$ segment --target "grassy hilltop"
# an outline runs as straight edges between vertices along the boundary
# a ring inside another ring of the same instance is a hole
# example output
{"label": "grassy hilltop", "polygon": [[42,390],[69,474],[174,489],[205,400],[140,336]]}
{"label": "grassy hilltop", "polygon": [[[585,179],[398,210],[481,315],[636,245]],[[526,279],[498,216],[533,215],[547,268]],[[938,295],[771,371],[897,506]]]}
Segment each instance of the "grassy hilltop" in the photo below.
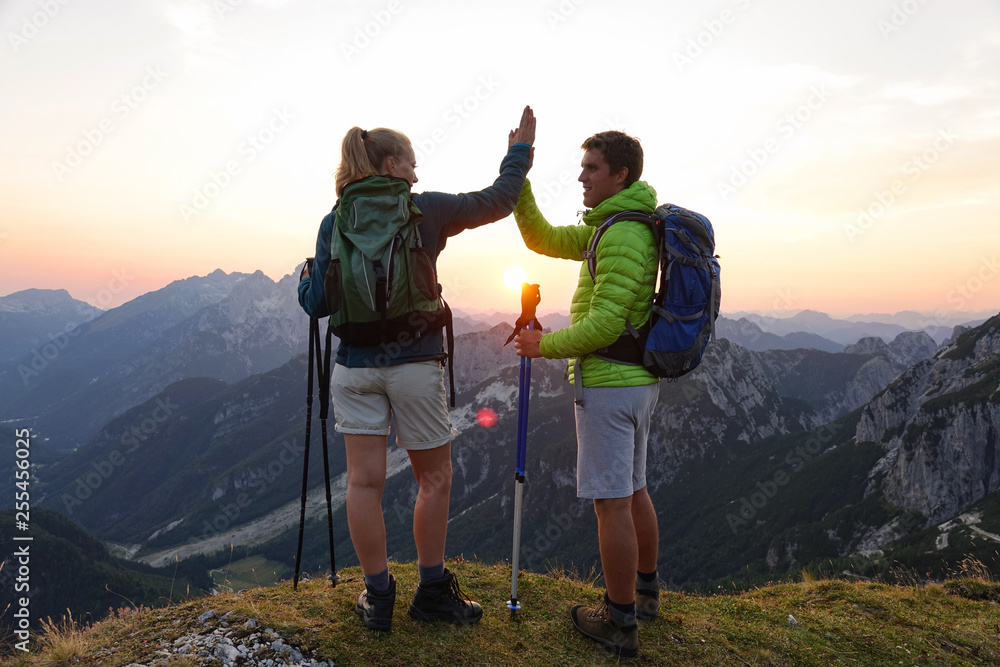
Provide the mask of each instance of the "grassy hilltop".
{"label": "grassy hilltop", "polygon": [[[363,585],[358,568],[344,568],[340,585],[333,589],[324,578],[300,583],[297,593],[289,583],[189,601],[166,608],[122,611],[88,628],[48,624],[49,634],[39,636],[30,653],[5,659],[2,665],[224,665],[219,656],[176,655],[176,649],[193,635],[227,634],[234,645],[264,644],[254,659],[288,660],[289,647],[269,648],[270,638],[280,637],[307,661],[332,660],[335,665],[603,665],[617,660],[572,629],[567,612],[574,603],[598,604],[602,591],[586,581],[559,575],[521,574],[518,593],[523,608],[514,622],[505,606],[510,590],[510,566],[460,561],[448,565],[459,574],[464,593],[484,605],[484,619],[476,626],[425,625],[409,618],[406,609],[418,578],[415,563],[392,564],[399,590],[391,633],[374,633],[363,628],[351,609]],[[636,665],[967,665],[1000,664],[1000,587],[986,576],[966,576],[938,585],[907,587],[862,581],[823,580],[773,585],[738,594],[699,595],[666,592],[658,620],[640,624],[640,657],[623,661]],[[210,610],[215,616],[199,621]]]}

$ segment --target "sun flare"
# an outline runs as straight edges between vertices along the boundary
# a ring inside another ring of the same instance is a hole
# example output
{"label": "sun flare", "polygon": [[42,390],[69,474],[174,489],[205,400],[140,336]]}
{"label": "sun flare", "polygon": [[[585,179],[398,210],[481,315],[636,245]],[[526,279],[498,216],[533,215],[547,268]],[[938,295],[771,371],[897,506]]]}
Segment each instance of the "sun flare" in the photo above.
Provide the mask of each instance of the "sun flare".
{"label": "sun flare", "polygon": [[527,282],[527,273],[521,266],[512,266],[507,269],[504,274],[503,279],[504,284],[511,290],[520,291],[522,283]]}

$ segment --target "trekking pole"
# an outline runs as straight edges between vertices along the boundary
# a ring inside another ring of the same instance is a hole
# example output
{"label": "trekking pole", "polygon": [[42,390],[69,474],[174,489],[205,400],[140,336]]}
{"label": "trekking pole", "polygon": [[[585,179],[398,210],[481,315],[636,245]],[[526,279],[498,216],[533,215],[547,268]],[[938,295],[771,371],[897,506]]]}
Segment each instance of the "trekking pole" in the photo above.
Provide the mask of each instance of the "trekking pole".
{"label": "trekking pole", "polygon": [[[511,610],[511,620],[514,620],[520,607],[517,597],[517,588],[523,503],[523,489],[525,481],[525,470],[527,423],[530,389],[531,358],[522,356],[520,360],[517,433],[517,445],[515,465],[515,490],[511,590],[511,597],[506,606]],[[540,300],[539,285],[523,283],[521,296],[522,312],[516,323],[515,330],[508,339],[507,344],[524,328],[541,330],[541,326],[536,318],[535,310]]]}
{"label": "trekking pole", "polygon": [[332,328],[327,329],[325,355],[321,366],[319,395],[320,405],[320,417],[322,440],[324,469],[329,542],[331,563],[331,583],[334,588],[340,582],[340,577],[337,573],[335,559],[330,471],[328,449],[328,439],[327,420],[329,411],[330,397]]}
{"label": "trekking pole", "polygon": [[307,493],[309,453],[311,437],[311,427],[313,396],[314,350],[318,344],[318,319],[310,318],[307,384],[307,404],[304,457],[303,476],[301,494],[300,517],[297,552],[295,563],[295,570],[293,582],[293,590],[297,590],[297,586],[301,569],[301,561],[303,542]]}
{"label": "trekking pole", "polygon": [[[324,356],[319,333],[319,320],[311,317],[309,325],[308,365],[307,382],[307,405],[303,475],[301,494],[300,521],[293,585],[293,590],[297,590],[301,566],[308,484],[309,449],[310,451],[314,367],[318,368],[319,382],[320,416],[322,439],[329,540],[331,559],[331,582],[334,587],[340,582],[335,563],[330,475],[329,464],[327,421],[330,399],[331,355],[332,329],[327,329],[325,357]],[[313,258],[306,258],[306,269],[311,271],[313,264]]]}

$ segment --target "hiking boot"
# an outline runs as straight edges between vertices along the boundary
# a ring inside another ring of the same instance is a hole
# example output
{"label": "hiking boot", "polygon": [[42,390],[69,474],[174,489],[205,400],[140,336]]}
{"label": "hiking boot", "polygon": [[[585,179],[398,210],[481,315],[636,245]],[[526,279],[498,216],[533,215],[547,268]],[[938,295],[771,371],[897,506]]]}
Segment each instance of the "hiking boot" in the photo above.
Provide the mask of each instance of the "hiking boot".
{"label": "hiking boot", "polygon": [[638,620],[649,621],[654,620],[660,607],[660,580],[658,576],[651,582],[646,582],[637,576],[636,581],[635,597],[636,611],[636,616]]}
{"label": "hiking boot", "polygon": [[472,625],[482,618],[482,608],[477,602],[466,600],[459,587],[456,576],[445,568],[443,578],[427,583],[420,583],[409,607],[409,615],[417,620],[428,622],[439,620],[446,620],[456,625]]}
{"label": "hiking boot", "polygon": [[359,616],[366,627],[370,629],[386,631],[390,629],[396,593],[396,578],[390,574],[390,585],[386,591],[379,592],[367,586],[365,591],[361,593],[354,608],[355,613]]}
{"label": "hiking boot", "polygon": [[616,654],[625,657],[635,657],[638,652],[638,632],[635,614],[625,614],[611,607],[605,594],[604,602],[596,609],[580,606],[574,606],[570,612],[573,624],[578,631],[598,642]]}

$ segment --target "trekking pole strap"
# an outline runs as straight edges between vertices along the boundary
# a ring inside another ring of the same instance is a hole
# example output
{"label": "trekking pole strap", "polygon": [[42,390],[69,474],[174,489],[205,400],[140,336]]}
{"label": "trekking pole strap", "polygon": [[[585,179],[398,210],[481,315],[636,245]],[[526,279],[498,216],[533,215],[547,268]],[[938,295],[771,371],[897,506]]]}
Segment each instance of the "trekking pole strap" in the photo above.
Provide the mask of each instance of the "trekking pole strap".
{"label": "trekking pole strap", "polygon": [[580,358],[578,357],[574,359],[573,369],[574,375],[574,404],[580,407],[584,407],[583,392],[583,383]]}
{"label": "trekking pole strap", "polygon": [[[332,340],[333,331],[331,326],[328,326],[326,334],[326,346],[321,359],[320,350],[317,349],[317,359],[319,366],[319,384],[320,416],[321,421],[328,418],[330,403],[331,362]],[[317,330],[317,348],[319,348],[318,320],[314,320]]]}
{"label": "trekking pole strap", "polygon": [[307,395],[306,399],[307,405],[311,407],[313,400],[313,388],[314,384],[313,380],[314,374],[314,351],[318,337],[318,321],[314,318],[310,319],[309,332],[308,354],[307,365]]}

